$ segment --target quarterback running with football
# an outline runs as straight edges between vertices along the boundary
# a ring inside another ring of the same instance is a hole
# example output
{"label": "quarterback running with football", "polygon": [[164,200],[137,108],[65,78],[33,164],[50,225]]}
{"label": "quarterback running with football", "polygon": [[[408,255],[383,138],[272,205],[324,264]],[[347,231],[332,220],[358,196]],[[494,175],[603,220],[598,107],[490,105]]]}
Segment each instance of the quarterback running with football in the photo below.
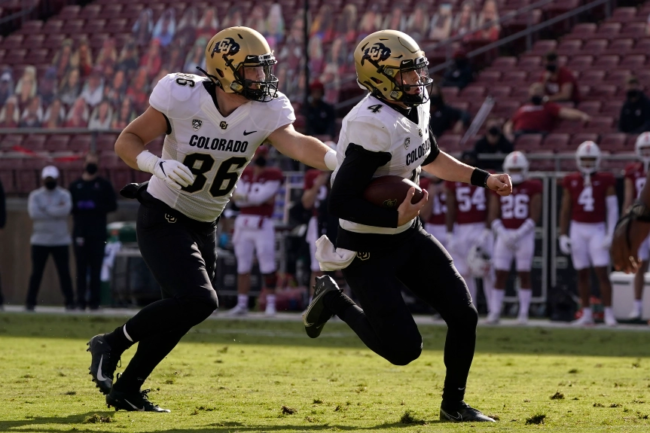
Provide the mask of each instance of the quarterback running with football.
{"label": "quarterback running with football", "polygon": [[[295,118],[290,101],[277,90],[277,78],[271,74],[276,61],[266,40],[255,30],[244,27],[232,27],[216,33],[205,48],[206,77],[176,73],[163,77],[151,92],[149,108],[125,128],[116,141],[115,151],[129,166],[153,174],[150,181],[139,186],[131,185],[123,190],[123,195],[140,200],[137,227],[138,245],[145,261],[162,289],[162,299],[149,305],[112,332],[95,336],[88,343],[92,357],[90,374],[110,406],[127,411],[168,412],[149,401],[141,386],[154,369],[190,329],[210,316],[218,306],[218,297],[212,285],[216,264],[216,228],[218,219],[229,201],[238,179],[260,145],[267,140],[285,155],[322,170],[334,169],[337,154],[317,139],[297,133],[292,126]],[[115,369],[122,353],[135,343],[139,343],[135,354],[119,379],[113,383]],[[166,134],[161,158],[151,153],[144,146],[162,134]]]}
{"label": "quarterback running with football", "polygon": [[560,214],[560,232],[559,245],[563,254],[570,255],[578,277],[578,291],[581,299],[582,315],[574,324],[580,326],[589,326],[595,324],[590,304],[590,267],[593,267],[600,284],[600,290],[604,307],[604,320],[606,325],[613,326],[617,324],[612,308],[612,289],[607,268],[610,262],[609,250],[618,216],[618,203],[614,187],[615,179],[613,174],[599,171],[601,154],[596,143],[588,141],[581,144],[576,151],[576,162],[579,172],[568,174],[563,180],[563,195]]}
{"label": "quarterback running with football", "polygon": [[456,270],[450,256],[438,241],[424,230],[418,216],[421,209],[428,204],[428,192],[415,204],[410,203],[416,188],[411,188],[397,209],[377,206],[363,199],[363,191],[374,177],[397,175],[417,183],[421,168],[442,179],[470,183],[508,195],[512,190],[507,174],[493,175],[462,163],[440,150],[429,130],[429,102],[426,88],[432,81],[428,76],[428,60],[413,39],[400,31],[383,30],[365,37],[355,49],[354,56],[358,83],[371,92],[344,118],[337,149],[338,164],[334,173],[329,207],[332,213],[340,218],[336,249],[328,238],[322,236],[317,243],[317,257],[323,270],[341,269],[345,279],[362,306],[363,310],[341,291],[332,278],[326,275],[318,278],[313,301],[303,315],[306,332],[312,338],[318,337],[327,321],[335,314],[349,325],[369,348],[393,364],[406,365],[419,357],[422,350],[422,337],[402,297],[402,289],[406,287],[437,310],[448,325],[444,359],[447,369],[440,418],[451,421],[495,421],[463,402],[469,371],[474,353],[478,315],[463,279]]}
{"label": "quarterback running with football", "polygon": [[493,261],[496,272],[496,281],[492,292],[491,309],[487,322],[494,324],[499,322],[505,292],[506,284],[513,260],[515,260],[520,283],[518,294],[519,300],[519,311],[517,320],[519,324],[526,324],[528,320],[528,312],[532,297],[531,273],[535,242],[535,227],[541,217],[542,203],[542,185],[540,181],[528,179],[529,164],[524,154],[518,150],[506,155],[503,166],[505,172],[510,176],[513,186],[513,193],[508,196],[499,196],[493,193],[490,197],[490,212],[489,219],[492,228],[497,236],[494,249]]}
{"label": "quarterback running with football", "polygon": [[[629,210],[634,202],[640,198],[641,192],[646,183],[646,179],[650,162],[650,132],[644,132],[636,139],[635,148],[639,162],[629,164],[625,169],[624,198],[623,210]],[[648,265],[650,256],[650,237],[647,237],[642,243],[638,250],[639,266],[634,279],[634,306],[627,320],[637,321],[641,321],[643,313],[642,305],[644,282],[644,276],[648,269]]]}

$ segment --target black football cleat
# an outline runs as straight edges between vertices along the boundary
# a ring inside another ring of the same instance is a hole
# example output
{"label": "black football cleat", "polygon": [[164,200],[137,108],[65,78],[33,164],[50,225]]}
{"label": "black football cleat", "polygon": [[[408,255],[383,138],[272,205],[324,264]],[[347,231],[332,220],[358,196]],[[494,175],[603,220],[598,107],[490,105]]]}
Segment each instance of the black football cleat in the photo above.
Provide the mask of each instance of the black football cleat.
{"label": "black football cleat", "polygon": [[87,351],[92,355],[91,365],[89,369],[93,380],[101,392],[106,395],[110,393],[113,385],[114,373],[120,360],[120,356],[113,353],[111,348],[103,334],[95,336],[87,343],[88,347]]}
{"label": "black football cleat", "polygon": [[130,411],[152,412],[167,413],[172,412],[168,409],[163,409],[149,401],[148,397],[149,389],[134,393],[126,393],[114,390],[111,391],[106,397],[106,402],[109,408],[112,407],[117,411],[121,410]]}
{"label": "black football cleat", "polygon": [[316,278],[316,282],[313,299],[306,311],[302,315],[305,328],[307,335],[311,338],[317,338],[321,333],[324,326],[333,314],[324,304],[324,296],[330,292],[341,291],[334,280],[327,275]]}
{"label": "black football cleat", "polygon": [[473,408],[463,401],[453,407],[445,407],[444,403],[441,405],[440,416],[441,421],[462,422],[496,422],[495,420],[485,415],[478,410]]}

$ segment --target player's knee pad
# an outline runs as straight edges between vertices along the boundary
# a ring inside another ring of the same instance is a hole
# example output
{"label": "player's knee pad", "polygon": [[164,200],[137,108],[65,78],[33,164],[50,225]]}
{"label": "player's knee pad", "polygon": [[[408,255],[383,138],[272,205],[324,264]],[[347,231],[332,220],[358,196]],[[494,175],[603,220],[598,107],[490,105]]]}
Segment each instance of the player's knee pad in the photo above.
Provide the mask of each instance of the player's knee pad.
{"label": "player's knee pad", "polygon": [[264,283],[266,288],[269,289],[275,289],[277,284],[277,275],[275,272],[262,275],[264,278]]}

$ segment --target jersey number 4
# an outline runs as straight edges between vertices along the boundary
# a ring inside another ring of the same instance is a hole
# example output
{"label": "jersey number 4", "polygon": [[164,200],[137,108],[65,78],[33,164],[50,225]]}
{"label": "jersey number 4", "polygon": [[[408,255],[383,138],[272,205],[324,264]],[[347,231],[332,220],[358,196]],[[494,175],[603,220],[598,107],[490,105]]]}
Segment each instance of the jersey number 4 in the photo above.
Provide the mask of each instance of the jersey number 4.
{"label": "jersey number 4", "polygon": [[595,201],[593,197],[593,191],[592,186],[585,186],[578,198],[578,204],[582,205],[585,212],[594,212],[594,203]]}
{"label": "jersey number 4", "polygon": [[[246,164],[247,159],[242,157],[233,157],[226,160],[220,165],[214,178],[211,183],[209,191],[213,197],[221,197],[229,194],[236,184],[240,174],[232,169],[238,170]],[[195,153],[186,156],[183,162],[191,171],[195,176],[195,180],[193,184],[181,189],[190,193],[195,193],[204,189],[208,180],[205,174],[209,172],[213,167],[215,162],[214,158],[209,154]],[[197,168],[197,163],[201,164]]]}

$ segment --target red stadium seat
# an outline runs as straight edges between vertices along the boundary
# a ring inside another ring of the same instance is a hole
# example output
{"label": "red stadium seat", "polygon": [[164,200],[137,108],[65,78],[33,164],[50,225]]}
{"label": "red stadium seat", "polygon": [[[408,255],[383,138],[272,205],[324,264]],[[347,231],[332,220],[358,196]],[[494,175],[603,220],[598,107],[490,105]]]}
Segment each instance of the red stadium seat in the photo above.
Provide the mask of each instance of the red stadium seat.
{"label": "red stadium seat", "polygon": [[633,21],[636,16],[637,12],[636,8],[632,7],[619,7],[614,10],[610,21],[615,22],[622,22],[624,23],[629,21]]}
{"label": "red stadium seat", "polygon": [[614,121],[613,117],[597,116],[599,117],[593,116],[590,121],[583,124],[583,131],[587,132],[600,133],[608,133],[615,132],[614,127]]}
{"label": "red stadium seat", "polygon": [[506,100],[502,101],[497,100],[495,107],[493,108],[493,112],[495,116],[497,115],[501,117],[509,118],[513,116],[517,110],[522,104],[518,101],[510,100]]}
{"label": "red stadium seat", "polygon": [[581,84],[590,85],[594,85],[601,84],[605,77],[605,70],[600,70],[588,69],[581,72],[578,82]]}
{"label": "red stadium seat", "polygon": [[609,70],[617,67],[620,61],[619,56],[615,55],[601,55],[593,64],[594,68],[599,69]]}
{"label": "red stadium seat", "polygon": [[508,86],[501,85],[498,85],[494,86],[490,86],[488,89],[488,94],[492,96],[494,98],[498,100],[501,99],[506,99],[510,96],[511,92],[512,89]]}
{"label": "red stadium seat", "polygon": [[520,59],[517,65],[517,69],[526,71],[537,70],[542,70],[542,56],[527,56]]}
{"label": "red stadium seat", "polygon": [[586,42],[582,48],[582,52],[587,53],[591,55],[598,55],[602,53],[607,49],[610,40],[604,39],[591,39]]}
{"label": "red stadium seat", "polygon": [[647,36],[647,24],[643,22],[629,22],[624,24],[621,28],[620,33],[623,35],[627,35],[635,37]]}
{"label": "red stadium seat", "polygon": [[569,147],[574,148],[574,149],[584,142],[588,141],[592,141],[598,143],[598,138],[599,138],[598,134],[592,133],[576,133],[578,134],[573,134],[570,140]]}
{"label": "red stadium seat", "polygon": [[634,40],[629,38],[623,39],[617,39],[613,40],[604,52],[606,54],[618,55],[622,53],[628,53],[633,50]]}
{"label": "red stadium seat", "polygon": [[492,71],[488,70],[480,73],[478,77],[477,81],[483,83],[495,83],[499,81],[501,77],[501,73],[500,71],[490,70]]}
{"label": "red stadium seat", "polygon": [[492,64],[492,68],[494,69],[503,70],[507,70],[513,68],[517,65],[517,59],[514,57],[509,57],[506,56],[502,57],[498,57]]}
{"label": "red stadium seat", "polygon": [[576,55],[571,58],[567,66],[571,70],[581,71],[590,69],[593,62],[594,61],[593,56],[589,55]]}
{"label": "red stadium seat", "polygon": [[575,25],[572,30],[572,35],[580,35],[580,37],[594,34],[597,30],[597,25],[593,23],[582,23]]}
{"label": "red stadium seat", "polygon": [[617,89],[617,87],[613,85],[600,85],[598,86],[593,86],[591,90],[588,95],[590,99],[603,100],[609,100],[615,96]]}
{"label": "red stadium seat", "polygon": [[25,148],[34,151],[43,151],[45,148],[45,142],[48,137],[44,134],[32,134],[27,136],[21,145]]}
{"label": "red stadium seat", "polygon": [[601,108],[601,115],[604,115],[616,118],[618,118],[620,115],[621,108],[623,104],[623,99],[618,100],[612,99],[604,102]]}
{"label": "red stadium seat", "polygon": [[524,152],[533,152],[538,150],[541,148],[542,140],[543,138],[541,134],[526,134],[518,137],[515,144],[515,149]]}
{"label": "red stadium seat", "polygon": [[501,78],[501,83],[508,83],[514,85],[525,85],[528,78],[528,73],[524,71],[512,70],[504,72]]}
{"label": "red stadium seat", "polygon": [[635,55],[629,55],[624,57],[619,63],[618,68],[635,70],[639,69],[643,67],[646,61],[646,56],[641,54]]}
{"label": "red stadium seat", "polygon": [[449,102],[449,100],[454,100],[456,99],[459,92],[459,89],[456,87],[444,87],[441,89],[444,98],[446,102]]}
{"label": "red stadium seat", "polygon": [[461,150],[460,146],[460,142],[461,136],[456,134],[445,134],[440,137],[437,140],[439,147],[446,152],[453,153],[458,152]]}
{"label": "red stadium seat", "polygon": [[563,133],[550,133],[545,137],[543,145],[546,150],[561,150],[567,146],[569,141],[569,134]]}
{"label": "red stadium seat", "polygon": [[473,102],[483,99],[486,91],[485,87],[473,84],[465,88],[461,93],[461,98],[464,100],[468,100]]}
{"label": "red stadium seat", "polygon": [[59,12],[58,16],[61,18],[72,18],[77,17],[81,9],[82,8],[78,5],[67,5]]}
{"label": "red stadium seat", "polygon": [[646,38],[637,39],[636,44],[635,42],[634,48],[629,51],[630,54],[644,54],[644,55],[650,52],[650,38],[646,37]]}
{"label": "red stadium seat", "polygon": [[607,75],[607,82],[612,84],[621,86],[625,84],[627,78],[631,76],[631,72],[627,69],[621,69],[617,70],[610,71]]}
{"label": "red stadium seat", "polygon": [[27,35],[37,34],[40,33],[43,26],[43,21],[37,20],[33,20],[23,23],[19,31],[21,33]]}
{"label": "red stadium seat", "polygon": [[71,34],[77,33],[82,31],[81,30],[83,29],[85,22],[83,19],[70,19],[65,22],[64,29],[66,33]]}
{"label": "red stadium seat", "polygon": [[577,54],[581,52],[581,51],[591,53],[591,51],[581,50],[583,44],[582,40],[576,39],[565,40],[561,41],[556,50],[559,55],[569,55],[569,56]]}
{"label": "red stadium seat", "polygon": [[70,136],[61,134],[62,135],[51,135],[47,140],[45,144],[45,149],[51,152],[56,152],[69,151],[68,144],[70,140]]}
{"label": "red stadium seat", "polygon": [[114,134],[102,134],[97,137],[96,146],[96,152],[101,153],[105,151],[110,152],[114,150],[115,142],[118,136]]}
{"label": "red stadium seat", "polygon": [[79,13],[78,16],[79,18],[90,19],[97,17],[100,13],[102,9],[101,5],[95,4],[88,4],[90,5],[86,5]]}
{"label": "red stadium seat", "polygon": [[23,139],[24,141],[25,136],[21,134],[17,134],[13,135],[10,134],[0,137],[0,150],[6,151],[11,150],[12,147],[22,145]]}
{"label": "red stadium seat", "polygon": [[602,24],[601,25],[598,29],[597,34],[599,36],[612,36],[616,35],[620,32],[621,28],[622,27],[620,23],[607,22]]}
{"label": "red stadium seat", "polygon": [[74,152],[81,153],[89,152],[91,143],[91,136],[88,134],[79,134],[74,136],[73,137],[68,145],[68,149]]}
{"label": "red stadium seat", "polygon": [[543,56],[550,51],[555,50],[557,46],[557,41],[553,40],[538,40],[534,45],[530,53]]}
{"label": "red stadium seat", "polygon": [[596,115],[600,113],[601,107],[601,102],[599,101],[583,101],[578,104],[578,105],[577,109],[586,113],[590,115],[591,116]]}
{"label": "red stadium seat", "polygon": [[41,33],[50,34],[57,34],[61,33],[61,30],[63,26],[63,20],[55,18],[51,18],[44,24]]}
{"label": "red stadium seat", "polygon": [[613,152],[626,151],[626,145],[625,145],[627,137],[625,133],[611,133],[609,134],[604,134],[601,138],[599,144],[601,150]]}

